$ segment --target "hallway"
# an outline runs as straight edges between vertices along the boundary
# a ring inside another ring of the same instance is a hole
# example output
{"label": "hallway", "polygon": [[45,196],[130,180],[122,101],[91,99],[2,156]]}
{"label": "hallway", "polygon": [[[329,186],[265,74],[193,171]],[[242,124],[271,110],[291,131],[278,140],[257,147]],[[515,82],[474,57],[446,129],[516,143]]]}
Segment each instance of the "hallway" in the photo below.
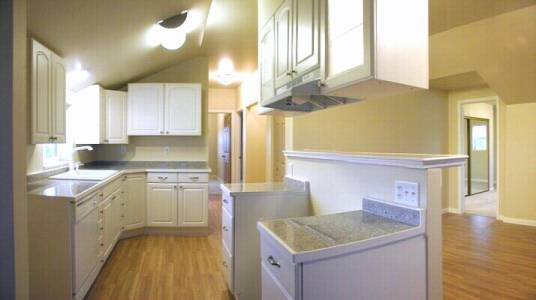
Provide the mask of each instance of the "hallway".
{"label": "hallway", "polygon": [[492,217],[496,217],[497,207],[497,189],[465,197],[465,208],[464,212],[470,214]]}

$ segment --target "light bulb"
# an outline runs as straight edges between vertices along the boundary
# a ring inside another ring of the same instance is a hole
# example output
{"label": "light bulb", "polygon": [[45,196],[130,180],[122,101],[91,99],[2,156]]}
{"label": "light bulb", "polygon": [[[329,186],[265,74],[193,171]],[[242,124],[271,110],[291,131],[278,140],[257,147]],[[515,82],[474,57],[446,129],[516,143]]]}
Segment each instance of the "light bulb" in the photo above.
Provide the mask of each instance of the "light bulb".
{"label": "light bulb", "polygon": [[165,48],[169,50],[175,50],[183,46],[184,42],[185,44],[186,35],[184,31],[178,29],[168,29],[162,28],[161,31],[162,31],[161,40],[161,45]]}

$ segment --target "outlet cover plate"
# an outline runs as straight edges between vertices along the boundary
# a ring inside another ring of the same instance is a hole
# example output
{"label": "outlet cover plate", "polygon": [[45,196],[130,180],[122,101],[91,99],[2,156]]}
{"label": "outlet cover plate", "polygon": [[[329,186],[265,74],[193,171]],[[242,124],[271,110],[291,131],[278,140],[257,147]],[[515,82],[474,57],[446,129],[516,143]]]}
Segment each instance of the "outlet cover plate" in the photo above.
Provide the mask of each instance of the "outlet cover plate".
{"label": "outlet cover plate", "polygon": [[401,181],[395,181],[395,202],[403,205],[415,207],[419,207],[419,185],[417,182]]}

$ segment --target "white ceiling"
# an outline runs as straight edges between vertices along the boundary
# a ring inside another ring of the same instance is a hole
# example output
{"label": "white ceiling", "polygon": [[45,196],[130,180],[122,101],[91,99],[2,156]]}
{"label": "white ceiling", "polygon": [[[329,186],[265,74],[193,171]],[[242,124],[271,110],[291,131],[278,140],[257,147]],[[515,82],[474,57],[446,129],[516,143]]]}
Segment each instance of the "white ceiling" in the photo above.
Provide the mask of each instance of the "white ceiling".
{"label": "white ceiling", "polygon": [[[98,83],[108,88],[119,88],[130,82],[195,56],[204,55],[209,56],[209,66],[212,72],[217,68],[218,61],[225,56],[233,59],[237,72],[250,72],[256,70],[257,60],[257,0],[59,0],[29,0],[29,14],[28,21],[30,35],[34,37],[67,59],[69,69],[78,61],[91,73],[91,77],[86,84]],[[431,34],[527,6],[536,4],[536,0],[430,0],[430,30]],[[208,23],[189,35],[185,45],[177,51],[169,51],[159,47],[150,48],[145,40],[147,31],[157,21],[180,12],[185,9],[195,10],[201,15],[202,25]],[[214,81],[210,84],[218,86]]]}

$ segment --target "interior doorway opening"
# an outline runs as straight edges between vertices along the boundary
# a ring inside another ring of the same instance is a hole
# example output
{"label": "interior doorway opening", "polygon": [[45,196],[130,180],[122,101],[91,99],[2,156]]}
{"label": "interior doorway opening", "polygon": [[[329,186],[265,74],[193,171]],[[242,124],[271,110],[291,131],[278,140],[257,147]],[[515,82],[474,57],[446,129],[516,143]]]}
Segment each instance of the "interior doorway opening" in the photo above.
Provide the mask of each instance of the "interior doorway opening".
{"label": "interior doorway opening", "polygon": [[460,142],[462,153],[468,155],[469,159],[463,171],[461,209],[462,212],[486,216],[496,217],[498,208],[497,185],[497,110],[496,103],[488,101],[461,103],[460,134]]}
{"label": "interior doorway opening", "polygon": [[209,156],[208,163],[211,170],[211,183],[209,189],[215,193],[219,193],[219,185],[222,183],[229,183],[233,181],[232,176],[232,154],[233,150],[232,139],[232,127],[233,125],[231,113],[209,113],[208,118],[208,134]]}

